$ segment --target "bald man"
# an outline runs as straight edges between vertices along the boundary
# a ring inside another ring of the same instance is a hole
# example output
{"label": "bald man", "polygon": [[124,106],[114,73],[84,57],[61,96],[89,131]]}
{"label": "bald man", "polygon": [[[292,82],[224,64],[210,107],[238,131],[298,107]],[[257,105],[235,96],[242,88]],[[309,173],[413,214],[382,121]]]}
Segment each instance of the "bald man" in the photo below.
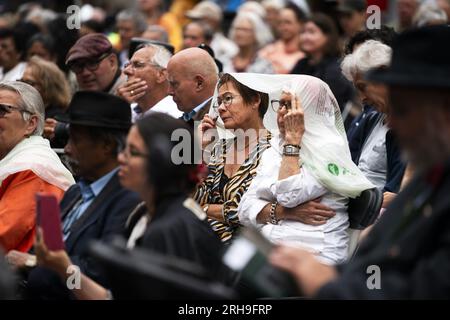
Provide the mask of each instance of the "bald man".
{"label": "bald man", "polygon": [[211,99],[214,93],[215,86],[218,80],[218,70],[214,60],[205,50],[198,48],[189,48],[176,53],[170,60],[167,67],[169,84],[169,93],[177,105],[179,110],[183,112],[182,118],[187,122],[201,121],[203,117],[209,110]]}

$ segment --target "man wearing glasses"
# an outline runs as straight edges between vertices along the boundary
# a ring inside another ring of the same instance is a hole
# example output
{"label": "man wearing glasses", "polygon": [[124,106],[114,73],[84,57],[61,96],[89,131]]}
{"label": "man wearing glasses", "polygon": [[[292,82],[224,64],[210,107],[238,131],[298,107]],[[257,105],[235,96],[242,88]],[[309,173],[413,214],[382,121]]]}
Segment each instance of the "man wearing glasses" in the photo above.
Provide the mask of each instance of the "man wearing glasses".
{"label": "man wearing glasses", "polygon": [[121,74],[117,56],[113,51],[112,45],[105,35],[98,33],[93,33],[81,37],[69,51],[67,55],[66,62],[70,69],[75,73],[79,87],[79,90],[98,91],[115,94],[117,89],[125,80],[125,76]]}

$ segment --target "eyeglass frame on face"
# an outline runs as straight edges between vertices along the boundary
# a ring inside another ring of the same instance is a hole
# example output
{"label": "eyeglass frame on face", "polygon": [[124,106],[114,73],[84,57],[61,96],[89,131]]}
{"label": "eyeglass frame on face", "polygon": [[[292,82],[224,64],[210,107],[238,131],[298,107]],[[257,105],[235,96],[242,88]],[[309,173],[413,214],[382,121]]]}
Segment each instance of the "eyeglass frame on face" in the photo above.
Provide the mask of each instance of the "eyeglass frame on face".
{"label": "eyeglass frame on face", "polygon": [[[281,100],[273,99],[275,100],[271,100],[270,102],[272,109],[277,113],[280,108],[285,107],[287,111],[288,110],[292,109],[291,101],[285,100]],[[275,107],[274,105],[278,104],[278,107]]]}
{"label": "eyeglass frame on face", "polygon": [[[225,96],[224,99],[218,97],[213,105],[213,108],[217,110],[223,102],[224,107],[228,109],[232,104],[233,103],[233,99],[238,96],[242,96],[240,94],[236,94],[226,93],[222,96]],[[230,102],[226,102],[227,99]]]}
{"label": "eyeglass frame on face", "polygon": [[0,118],[4,118],[6,114],[8,114],[12,113],[12,110],[16,110],[22,113],[23,112],[30,113],[28,114],[33,114],[33,113],[23,108],[13,106],[1,103],[0,104]]}
{"label": "eyeglass frame on face", "polygon": [[149,156],[148,154],[135,150],[131,150],[129,145],[126,145],[123,149],[118,152],[122,154],[123,154],[126,159],[133,158],[138,158],[136,157],[143,158],[148,158]]}
{"label": "eyeglass frame on face", "polygon": [[161,68],[162,67],[154,63],[143,62],[137,61],[129,61],[124,64],[123,70],[128,69],[126,68],[130,67],[134,70],[137,70],[142,69],[146,66],[153,66],[157,68]]}
{"label": "eyeglass frame on face", "polygon": [[84,63],[82,63],[80,68],[80,63],[75,63],[77,62],[71,63],[68,68],[76,74],[82,73],[84,69],[87,69],[92,72],[97,70],[98,69],[101,62],[112,54],[114,54],[111,52],[106,52],[98,57],[97,59],[86,59]]}

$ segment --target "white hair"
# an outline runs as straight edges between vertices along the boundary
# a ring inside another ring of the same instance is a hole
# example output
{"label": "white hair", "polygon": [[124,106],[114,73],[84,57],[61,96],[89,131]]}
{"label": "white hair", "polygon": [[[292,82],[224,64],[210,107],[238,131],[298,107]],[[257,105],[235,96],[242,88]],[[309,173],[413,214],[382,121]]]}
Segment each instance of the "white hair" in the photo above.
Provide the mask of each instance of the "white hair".
{"label": "white hair", "polygon": [[131,8],[132,9],[125,9],[119,12],[116,18],[116,21],[132,21],[138,33],[143,33],[147,28],[147,22],[145,17],[142,12],[139,11],[135,9]]}
{"label": "white hair", "polygon": [[241,6],[239,6],[237,14],[239,15],[240,13],[249,12],[253,13],[257,15],[262,19],[265,19],[266,15],[266,9],[259,3],[255,1],[246,1],[248,2],[244,2]]}
{"label": "white hair", "polygon": [[359,46],[353,53],[346,56],[345,57],[341,64],[341,68],[343,73],[348,80],[353,81],[356,74],[363,74],[371,69],[389,65],[391,60],[392,52],[392,48],[378,41],[372,40],[368,40]]}
{"label": "white hair", "polygon": [[432,2],[426,2],[421,5],[417,11],[413,18],[413,24],[418,27],[422,27],[434,23],[440,23],[445,24],[448,18],[446,12],[439,7],[436,3]]}
{"label": "white hair", "polygon": [[273,8],[281,10],[285,5],[285,1],[283,0],[263,0],[261,3],[261,4],[267,11],[267,8]]}
{"label": "white hair", "polygon": [[160,45],[150,44],[152,43],[148,43],[140,45],[138,50],[145,48],[151,48],[155,51],[150,61],[153,64],[163,69],[167,69],[167,67],[168,63],[172,56],[172,55],[167,49]]}
{"label": "white hair", "polygon": [[235,26],[239,20],[240,21],[245,20],[250,22],[252,24],[254,33],[258,48],[262,48],[267,44],[273,41],[273,36],[271,31],[268,25],[258,15],[251,12],[244,12],[239,13],[235,18],[232,23],[230,30],[229,38],[233,40],[235,35]]}
{"label": "white hair", "polygon": [[14,92],[19,95],[19,106],[15,106],[27,111],[28,112],[22,112],[22,116],[25,121],[29,121],[32,115],[37,116],[38,120],[37,125],[35,129],[31,135],[35,135],[39,136],[43,133],[45,117],[45,107],[42,98],[40,94],[35,88],[28,84],[18,81],[4,81],[0,83],[0,90],[6,90]]}

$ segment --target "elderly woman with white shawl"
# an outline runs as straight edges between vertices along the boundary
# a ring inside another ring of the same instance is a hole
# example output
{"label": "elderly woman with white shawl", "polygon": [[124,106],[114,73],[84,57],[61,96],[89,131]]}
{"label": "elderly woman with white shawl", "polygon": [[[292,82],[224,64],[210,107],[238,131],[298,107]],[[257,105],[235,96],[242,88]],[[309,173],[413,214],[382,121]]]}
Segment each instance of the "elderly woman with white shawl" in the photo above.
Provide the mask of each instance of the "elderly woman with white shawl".
{"label": "elderly woman with white shawl", "polygon": [[0,82],[0,247],[6,251],[15,250],[25,252],[31,249],[34,241],[36,216],[35,211],[35,196],[36,192],[50,193],[61,199],[66,189],[75,182],[71,174],[63,165],[57,155],[50,147],[49,141],[41,137],[44,126],[44,105],[41,97],[37,90],[30,85],[20,82]]}
{"label": "elderly woman with white shawl", "polygon": [[[349,197],[353,198],[359,195],[362,191],[373,187],[352,161],[338,105],[328,86],[322,80],[308,76],[271,76],[248,74],[237,74],[235,78],[253,89],[269,93],[273,110],[265,118],[266,128],[275,132],[278,124],[279,134],[271,140],[271,147],[263,155],[255,178],[242,200],[238,209],[239,219],[242,224],[258,227],[267,238],[273,242],[303,247],[314,252],[323,263],[332,264],[344,262],[348,254],[348,218],[347,209]],[[303,216],[299,215],[297,209],[302,206],[306,207]]]}

